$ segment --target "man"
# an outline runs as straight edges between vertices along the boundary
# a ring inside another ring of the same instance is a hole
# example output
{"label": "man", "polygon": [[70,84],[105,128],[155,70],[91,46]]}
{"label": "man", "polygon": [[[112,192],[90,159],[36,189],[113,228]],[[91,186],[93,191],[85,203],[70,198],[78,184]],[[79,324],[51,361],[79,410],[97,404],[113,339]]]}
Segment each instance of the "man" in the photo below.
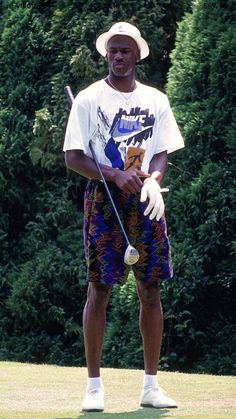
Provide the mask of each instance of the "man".
{"label": "man", "polygon": [[83,411],[102,411],[104,407],[104,391],[102,379],[100,375],[100,365],[107,307],[112,285],[125,282],[130,268],[124,264],[123,256],[127,245],[120,229],[112,207],[94,161],[90,153],[89,142],[91,142],[132,245],[139,251],[140,258],[133,268],[140,305],[140,329],[143,341],[145,375],[140,402],[141,406],[151,406],[155,408],[176,407],[176,402],[167,396],[157,384],[157,370],[161,346],[163,327],[163,316],[160,298],[159,281],[173,278],[164,211],[164,204],[160,190],[160,186],[167,166],[167,154],[184,146],[183,141],[166,96],[157,90],[139,83],[135,78],[135,67],[137,62],[149,54],[149,47],[137,28],[125,22],[118,22],[108,31],[99,36],[96,42],[97,51],[107,60],[110,74],[104,79],[94,83],[77,95],[73,104],[67,127],[64,146],[66,166],[90,180],[85,191],[84,240],[89,280],[87,299],[83,315],[83,324],[85,349],[88,372],[88,384],[82,406]]}

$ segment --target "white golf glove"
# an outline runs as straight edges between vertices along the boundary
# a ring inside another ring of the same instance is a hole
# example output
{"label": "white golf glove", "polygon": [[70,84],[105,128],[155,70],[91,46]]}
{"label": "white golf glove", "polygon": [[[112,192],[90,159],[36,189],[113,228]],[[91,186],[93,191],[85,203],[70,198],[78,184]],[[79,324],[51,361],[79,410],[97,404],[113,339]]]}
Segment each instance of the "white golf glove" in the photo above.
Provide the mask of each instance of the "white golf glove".
{"label": "white golf glove", "polygon": [[165,207],[163,199],[161,193],[161,191],[165,191],[160,188],[160,187],[156,179],[157,174],[154,172],[149,178],[145,179],[144,184],[141,190],[141,194],[140,201],[145,202],[149,198],[149,202],[146,209],[145,208],[144,214],[145,216],[149,214],[149,219],[151,220],[156,217],[156,220],[159,221],[162,216],[164,212]]}

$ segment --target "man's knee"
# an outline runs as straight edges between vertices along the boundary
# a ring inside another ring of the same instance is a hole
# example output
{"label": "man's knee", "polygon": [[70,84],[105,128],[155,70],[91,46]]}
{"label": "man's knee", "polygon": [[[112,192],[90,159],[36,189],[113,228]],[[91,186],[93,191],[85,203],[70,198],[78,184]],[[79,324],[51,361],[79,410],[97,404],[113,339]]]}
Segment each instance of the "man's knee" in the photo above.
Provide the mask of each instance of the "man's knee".
{"label": "man's knee", "polygon": [[141,281],[137,282],[137,291],[140,302],[143,306],[152,307],[157,307],[161,308],[160,291],[158,282],[147,283],[139,282]]}
{"label": "man's knee", "polygon": [[91,306],[94,309],[98,309],[102,310],[106,308],[108,304],[111,290],[111,286],[106,285],[98,283],[93,282],[95,283],[90,282],[88,287],[87,298],[87,302],[86,304]]}

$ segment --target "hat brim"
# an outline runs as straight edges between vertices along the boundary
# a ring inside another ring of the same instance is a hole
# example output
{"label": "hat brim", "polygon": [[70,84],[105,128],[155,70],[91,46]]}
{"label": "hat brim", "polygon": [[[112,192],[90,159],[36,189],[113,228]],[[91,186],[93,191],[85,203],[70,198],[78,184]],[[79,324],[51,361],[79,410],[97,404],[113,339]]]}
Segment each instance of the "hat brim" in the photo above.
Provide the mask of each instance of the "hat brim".
{"label": "hat brim", "polygon": [[149,49],[148,45],[144,39],[142,37],[131,35],[128,33],[123,32],[121,35],[121,33],[117,33],[105,32],[98,37],[96,43],[96,48],[99,53],[103,56],[105,57],[107,53],[107,44],[109,40],[113,37],[117,35],[127,36],[131,38],[135,41],[138,46],[140,53],[140,59],[142,59],[146,58],[149,54]]}

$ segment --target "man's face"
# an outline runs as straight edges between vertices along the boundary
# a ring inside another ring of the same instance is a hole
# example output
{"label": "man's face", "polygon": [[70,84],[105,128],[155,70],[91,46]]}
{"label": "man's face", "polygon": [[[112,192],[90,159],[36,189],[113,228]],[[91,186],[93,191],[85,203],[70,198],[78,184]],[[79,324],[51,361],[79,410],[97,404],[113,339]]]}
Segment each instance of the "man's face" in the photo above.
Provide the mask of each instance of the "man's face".
{"label": "man's face", "polygon": [[135,41],[131,38],[127,36],[121,35],[116,35],[108,41],[107,48],[107,59],[109,67],[111,73],[118,77],[126,77],[134,72],[136,63],[140,58],[139,50],[137,45]]}

